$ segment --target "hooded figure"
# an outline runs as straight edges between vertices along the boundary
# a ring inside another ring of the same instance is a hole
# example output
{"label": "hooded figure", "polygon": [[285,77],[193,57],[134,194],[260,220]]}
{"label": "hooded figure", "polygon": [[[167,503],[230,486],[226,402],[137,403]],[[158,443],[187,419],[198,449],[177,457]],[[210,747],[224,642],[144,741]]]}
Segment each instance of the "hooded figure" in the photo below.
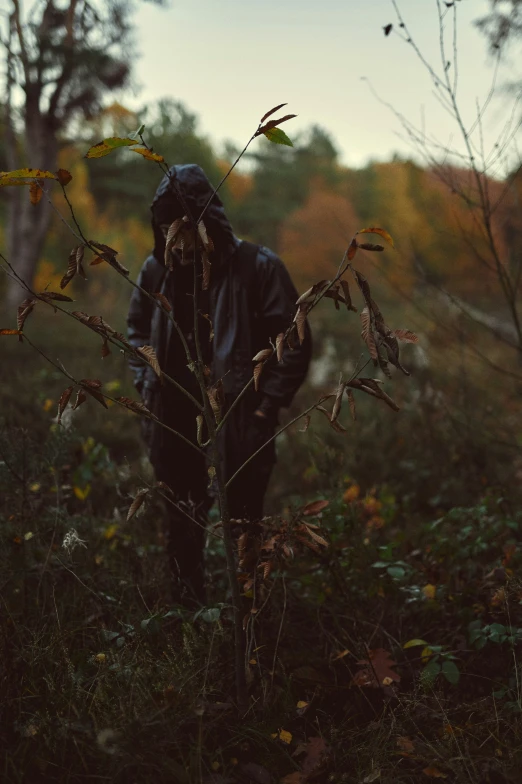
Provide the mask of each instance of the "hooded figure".
{"label": "hooded figure", "polygon": [[[297,293],[281,260],[270,250],[236,238],[218,196],[214,195],[202,218],[212,245],[209,288],[198,293],[198,333],[203,362],[210,372],[210,384],[222,383],[224,413],[252,378],[252,358],[289,327],[294,316]],[[185,594],[201,601],[204,597],[203,551],[205,518],[214,500],[209,493],[205,458],[162,427],[147,419],[144,423],[144,435],[158,481],[164,481],[174,493],[177,505],[202,525],[191,522],[186,514],[169,504],[168,550],[171,568],[176,579],[180,598]],[[151,294],[161,293],[167,299],[193,358],[197,357],[194,333],[194,251],[173,253],[171,269],[164,265],[166,234],[170,225],[188,212],[191,219],[197,220],[214,192],[202,169],[195,164],[173,166],[159,185],[152,204],[153,253],[146,259],[137,281],[140,287]],[[286,346],[282,363],[270,362],[264,367],[257,392],[252,385],[232,411],[223,429],[219,445],[227,479],[274,434],[280,408],[288,406],[306,376],[311,354],[311,342],[308,330],[304,342],[291,350]],[[202,396],[194,374],[189,370],[185,349],[171,321],[141,290],[134,289],[128,315],[128,338],[133,347],[153,346],[162,370],[199,400]],[[131,360],[135,384],[146,406],[163,422],[196,444],[198,410],[186,396],[170,383],[162,383],[150,366]],[[263,512],[263,500],[276,456],[273,440],[247,465],[229,487],[228,505],[232,518],[261,519]]]}

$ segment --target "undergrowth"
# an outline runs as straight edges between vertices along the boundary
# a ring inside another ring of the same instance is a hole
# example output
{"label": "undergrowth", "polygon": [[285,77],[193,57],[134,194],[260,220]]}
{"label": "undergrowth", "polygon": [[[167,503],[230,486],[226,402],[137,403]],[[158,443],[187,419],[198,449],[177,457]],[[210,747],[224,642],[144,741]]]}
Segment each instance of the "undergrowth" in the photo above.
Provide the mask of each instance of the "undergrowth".
{"label": "undergrowth", "polygon": [[[364,487],[342,474],[321,497],[298,499],[263,525],[276,532],[293,519],[303,520],[328,546],[296,549],[275,564],[264,585],[267,598],[251,620],[248,676],[251,703],[247,715],[238,720],[233,701],[233,632],[220,539],[209,535],[207,562],[209,577],[208,606],[196,612],[171,603],[162,526],[161,499],[154,500],[127,524],[127,509],[137,489],[151,481],[147,466],[115,462],[107,447],[74,431],[54,428],[37,442],[27,431],[5,427],[0,440],[2,649],[0,742],[2,782],[50,781],[224,782],[411,782],[445,777],[448,782],[518,782],[522,765],[520,737],[522,699],[519,660],[522,637],[522,585],[519,581],[521,516],[506,499],[488,491],[470,508],[453,508],[429,517],[403,505],[390,487]],[[245,589],[247,608],[253,605],[252,592]]]}

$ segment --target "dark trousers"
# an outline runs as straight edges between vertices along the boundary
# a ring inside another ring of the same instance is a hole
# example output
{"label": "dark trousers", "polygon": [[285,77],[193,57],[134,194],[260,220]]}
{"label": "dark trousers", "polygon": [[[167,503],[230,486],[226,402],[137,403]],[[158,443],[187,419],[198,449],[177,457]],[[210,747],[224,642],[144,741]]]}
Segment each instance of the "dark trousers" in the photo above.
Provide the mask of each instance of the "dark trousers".
{"label": "dark trousers", "polygon": [[[175,598],[183,601],[204,603],[205,599],[204,548],[207,516],[214,501],[209,486],[209,480],[205,458],[176,443],[169,445],[169,449],[164,451],[162,459],[155,466],[156,478],[169,486],[174,494],[173,503],[166,501],[167,547],[170,569],[174,579]],[[259,520],[263,515],[264,499],[275,460],[273,441],[244,467],[228,488],[227,497],[230,517],[234,519]],[[268,440],[273,433],[273,427],[263,423],[252,422],[241,442],[233,437],[228,440],[225,453],[226,476],[230,478],[246,459]]]}

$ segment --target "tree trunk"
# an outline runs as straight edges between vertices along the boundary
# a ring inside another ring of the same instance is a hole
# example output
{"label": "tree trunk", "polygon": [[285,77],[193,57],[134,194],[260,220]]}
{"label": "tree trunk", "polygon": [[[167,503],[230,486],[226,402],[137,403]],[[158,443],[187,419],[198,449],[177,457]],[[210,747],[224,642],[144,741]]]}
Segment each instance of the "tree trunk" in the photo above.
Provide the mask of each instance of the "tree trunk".
{"label": "tree trunk", "polygon": [[[52,208],[45,193],[38,204],[34,205],[30,202],[27,186],[10,187],[8,218],[7,243],[8,259],[26,284],[32,287],[38,263],[42,255],[46,237],[51,222]],[[31,111],[27,105],[26,114],[26,158],[30,167],[53,171],[57,168],[58,147],[54,131],[46,127],[45,118],[37,111]],[[27,295],[21,285],[15,280],[9,279],[6,297],[6,308],[12,312],[16,312],[16,308]],[[42,187],[49,188],[48,182]]]}

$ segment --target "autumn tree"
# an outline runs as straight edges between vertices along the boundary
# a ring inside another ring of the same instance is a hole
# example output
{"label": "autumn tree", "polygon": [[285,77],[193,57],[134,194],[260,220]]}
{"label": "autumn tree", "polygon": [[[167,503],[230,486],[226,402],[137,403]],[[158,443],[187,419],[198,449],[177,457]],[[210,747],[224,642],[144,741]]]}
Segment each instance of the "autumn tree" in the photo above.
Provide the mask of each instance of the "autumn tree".
{"label": "autumn tree", "polygon": [[[132,53],[130,18],[136,3],[124,0],[108,0],[100,5],[83,0],[48,0],[34,5],[30,10],[23,10],[21,0],[10,0],[9,7],[3,19],[0,42],[5,68],[5,101],[4,105],[5,153],[7,167],[10,171],[21,169],[29,160],[32,167],[52,171],[56,169],[60,142],[76,120],[91,117],[99,110],[107,93],[125,86],[129,79]],[[23,279],[31,284],[50,223],[52,207],[48,200],[42,200],[37,210],[21,189],[9,189],[7,244],[10,257],[16,260],[17,270]],[[12,306],[18,303],[21,291],[16,282],[10,281],[6,301]],[[151,0],[160,4],[163,0]]]}

